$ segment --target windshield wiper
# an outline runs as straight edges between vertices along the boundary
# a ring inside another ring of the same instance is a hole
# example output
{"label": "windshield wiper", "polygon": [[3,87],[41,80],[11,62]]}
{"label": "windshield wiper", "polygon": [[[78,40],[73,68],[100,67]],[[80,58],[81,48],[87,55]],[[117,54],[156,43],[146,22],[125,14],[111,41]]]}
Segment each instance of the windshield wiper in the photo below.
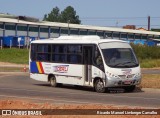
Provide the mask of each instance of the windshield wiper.
{"label": "windshield wiper", "polygon": [[122,64],[127,64],[132,63],[136,65],[138,64],[135,62],[127,61],[129,62],[125,62]]}
{"label": "windshield wiper", "polygon": [[134,65],[138,65],[137,64],[136,62],[132,62],[128,61],[128,62],[119,63],[114,65],[115,66],[121,66],[119,65],[128,66],[126,67],[130,66],[125,64],[133,63]]}
{"label": "windshield wiper", "polygon": [[125,65],[122,63],[117,63],[119,64],[115,64],[114,66]]}

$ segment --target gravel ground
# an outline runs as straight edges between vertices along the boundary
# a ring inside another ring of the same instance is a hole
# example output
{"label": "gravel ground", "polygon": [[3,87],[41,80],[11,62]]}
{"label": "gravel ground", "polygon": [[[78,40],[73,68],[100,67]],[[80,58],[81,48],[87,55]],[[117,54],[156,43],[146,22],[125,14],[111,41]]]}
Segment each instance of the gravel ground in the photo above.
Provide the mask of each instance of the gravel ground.
{"label": "gravel ground", "polygon": [[[80,105],[60,104],[58,105],[46,103],[33,103],[32,101],[16,100],[6,100],[2,99],[4,100],[0,100],[0,109],[36,109],[46,109],[50,110],[52,109],[57,110],[61,109],[62,110],[66,109],[73,110],[70,112],[74,114],[74,110],[79,109],[87,110],[88,109],[93,109],[99,110],[103,109],[108,110],[121,109],[119,110],[128,109],[142,109],[144,108],[133,107],[135,108],[125,106],[121,107],[106,105],[88,104],[84,105]],[[111,118],[147,118],[145,117],[152,118],[160,118],[160,115],[46,115],[44,116],[11,116],[3,116],[1,117],[8,118],[28,118],[33,117],[40,118],[92,118]],[[80,110],[79,114],[81,112]]]}

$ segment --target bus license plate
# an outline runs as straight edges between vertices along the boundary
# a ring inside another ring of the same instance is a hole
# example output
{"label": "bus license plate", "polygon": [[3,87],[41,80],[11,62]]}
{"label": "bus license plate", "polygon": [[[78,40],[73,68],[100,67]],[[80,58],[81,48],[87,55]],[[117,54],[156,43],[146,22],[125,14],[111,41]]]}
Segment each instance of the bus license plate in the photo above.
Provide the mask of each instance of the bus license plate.
{"label": "bus license plate", "polygon": [[126,81],[123,83],[127,85],[131,84],[131,81]]}

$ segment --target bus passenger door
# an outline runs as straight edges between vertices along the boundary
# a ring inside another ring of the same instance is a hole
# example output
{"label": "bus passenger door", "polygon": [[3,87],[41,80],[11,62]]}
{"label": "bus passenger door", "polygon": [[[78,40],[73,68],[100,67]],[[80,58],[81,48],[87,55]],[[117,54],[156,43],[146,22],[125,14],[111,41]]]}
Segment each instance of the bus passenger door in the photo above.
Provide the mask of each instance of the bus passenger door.
{"label": "bus passenger door", "polygon": [[86,85],[90,85],[90,84],[92,81],[92,51],[93,47],[91,46],[83,46],[83,61],[84,65],[83,72],[84,84]]}

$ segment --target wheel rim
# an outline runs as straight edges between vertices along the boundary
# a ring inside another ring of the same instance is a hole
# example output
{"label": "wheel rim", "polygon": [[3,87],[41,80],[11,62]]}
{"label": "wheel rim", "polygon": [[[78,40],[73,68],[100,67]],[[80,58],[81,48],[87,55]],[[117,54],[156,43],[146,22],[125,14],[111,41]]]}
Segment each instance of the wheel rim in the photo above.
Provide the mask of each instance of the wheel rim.
{"label": "wheel rim", "polygon": [[97,91],[101,91],[100,92],[104,90],[104,86],[102,81],[101,83],[100,79],[97,83],[96,87]]}
{"label": "wheel rim", "polygon": [[52,79],[50,81],[51,86],[55,86],[55,81],[56,80]]}

